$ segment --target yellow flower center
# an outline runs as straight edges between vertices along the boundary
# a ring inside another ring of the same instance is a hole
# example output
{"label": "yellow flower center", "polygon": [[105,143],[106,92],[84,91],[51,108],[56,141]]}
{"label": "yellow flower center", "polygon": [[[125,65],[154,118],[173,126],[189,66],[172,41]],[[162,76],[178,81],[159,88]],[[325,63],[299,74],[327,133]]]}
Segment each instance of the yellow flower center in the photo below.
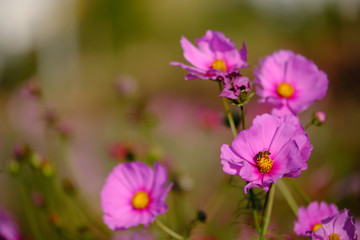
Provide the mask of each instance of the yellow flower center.
{"label": "yellow flower center", "polygon": [[281,96],[286,98],[290,98],[293,95],[294,91],[293,87],[290,84],[286,83],[282,83],[278,85],[277,89],[277,93]]}
{"label": "yellow flower center", "polygon": [[329,240],[340,240],[340,238],[338,234],[334,233],[333,233],[329,236]]}
{"label": "yellow flower center", "polygon": [[135,209],[143,209],[147,207],[150,201],[149,194],[143,191],[140,191],[136,193],[132,199],[132,204]]}
{"label": "yellow flower center", "polygon": [[214,69],[226,72],[227,70],[226,64],[224,60],[217,59],[212,63],[211,67]]}
{"label": "yellow flower center", "polygon": [[322,227],[322,224],[318,223],[319,224],[315,224],[312,229],[312,232],[316,232],[318,229]]}
{"label": "yellow flower center", "polygon": [[257,165],[256,165],[259,171],[264,174],[265,173],[267,173],[271,171],[273,164],[273,160],[267,155],[270,155],[270,152],[266,151],[262,152],[260,152],[256,155],[256,159]]}

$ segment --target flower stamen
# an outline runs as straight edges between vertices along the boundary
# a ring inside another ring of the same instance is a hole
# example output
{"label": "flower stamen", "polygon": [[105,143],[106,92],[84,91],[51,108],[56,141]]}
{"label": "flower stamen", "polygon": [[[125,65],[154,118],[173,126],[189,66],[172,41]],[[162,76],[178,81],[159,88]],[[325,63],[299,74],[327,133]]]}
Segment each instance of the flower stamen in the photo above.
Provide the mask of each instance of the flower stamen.
{"label": "flower stamen", "polygon": [[333,233],[329,236],[329,240],[340,240],[340,238],[338,234],[337,233]]}
{"label": "flower stamen", "polygon": [[227,71],[227,69],[226,64],[224,60],[217,59],[212,63],[211,68],[225,72]]}
{"label": "flower stamen", "polygon": [[322,227],[322,224],[321,223],[317,223],[316,225],[315,223],[312,229],[312,232],[316,232],[318,229]]}
{"label": "flower stamen", "polygon": [[135,209],[143,209],[147,207],[150,201],[149,194],[143,191],[140,191],[136,193],[132,199],[132,204]]}
{"label": "flower stamen", "polygon": [[286,83],[282,83],[278,85],[277,90],[278,95],[280,95],[282,97],[289,98],[293,95],[294,91],[294,89],[291,84]]}
{"label": "flower stamen", "polygon": [[267,151],[262,151],[264,152],[258,152],[260,153],[256,154],[256,160],[257,164],[256,165],[259,171],[263,174],[267,173],[271,171],[273,165],[273,161],[269,156],[271,153]]}

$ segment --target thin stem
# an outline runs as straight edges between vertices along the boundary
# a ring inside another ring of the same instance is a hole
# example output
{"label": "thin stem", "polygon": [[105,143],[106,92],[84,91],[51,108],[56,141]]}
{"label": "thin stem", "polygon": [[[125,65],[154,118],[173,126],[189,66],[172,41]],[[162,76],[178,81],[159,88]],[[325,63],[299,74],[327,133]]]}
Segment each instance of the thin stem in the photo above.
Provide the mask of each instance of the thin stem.
{"label": "thin stem", "polygon": [[279,189],[286,200],[288,204],[292,210],[295,215],[297,216],[298,210],[298,206],[296,202],[291,193],[284,182],[283,183],[282,179],[279,179],[277,182],[277,187],[278,185]]}
{"label": "thin stem", "polygon": [[25,214],[29,224],[29,226],[33,235],[34,238],[35,236],[35,239],[39,239],[39,240],[43,239],[40,231],[38,227],[39,226],[37,222],[36,215],[35,217],[33,209],[31,205],[30,203],[29,205],[29,200],[27,192],[24,186],[20,185],[19,188],[20,188],[21,196],[22,201],[25,212]]}
{"label": "thin stem", "polygon": [[309,122],[304,128],[306,131],[312,124],[312,122]]}
{"label": "thin stem", "polygon": [[264,224],[262,228],[261,236],[263,239],[266,235],[270,220],[272,209],[273,203],[275,192],[275,185],[274,185],[270,188],[269,193],[269,200],[268,205],[266,210],[266,214]]}
{"label": "thin stem", "polygon": [[253,209],[252,212],[255,224],[256,229],[259,235],[261,234],[261,229],[259,225],[257,214],[257,213],[256,209]]}
{"label": "thin stem", "polygon": [[[229,108],[226,98],[221,97],[223,98],[222,99],[224,107],[228,121],[234,137],[236,137],[238,135],[237,131],[232,114]],[[219,88],[221,92],[223,90],[223,86],[221,81],[219,81]]]}
{"label": "thin stem", "polygon": [[245,128],[245,117],[244,110],[243,106],[240,106],[241,111],[241,115],[242,129],[243,131]]}
{"label": "thin stem", "polygon": [[299,188],[296,184],[291,181],[289,180],[291,179],[285,179],[286,183],[288,183],[297,194],[302,198],[306,205],[310,204],[311,200],[310,199],[304,192],[301,188]]}
{"label": "thin stem", "polygon": [[174,238],[180,240],[184,240],[185,238],[177,233],[175,232],[171,229],[162,223],[160,220],[156,219],[155,221],[158,226],[165,232]]}
{"label": "thin stem", "polygon": [[[268,202],[270,190],[269,190],[266,194],[264,205],[262,211],[262,217],[261,224],[262,228],[264,226],[264,222],[265,212]],[[271,184],[270,188],[271,190],[272,185]]]}

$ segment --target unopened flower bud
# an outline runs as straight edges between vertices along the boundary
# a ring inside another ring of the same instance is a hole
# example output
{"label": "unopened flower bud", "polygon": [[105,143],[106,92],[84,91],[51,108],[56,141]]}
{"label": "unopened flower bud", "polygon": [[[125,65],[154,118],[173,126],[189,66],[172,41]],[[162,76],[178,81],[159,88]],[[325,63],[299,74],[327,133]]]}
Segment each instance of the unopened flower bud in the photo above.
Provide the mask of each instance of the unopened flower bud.
{"label": "unopened flower bud", "polygon": [[37,191],[33,192],[31,196],[33,204],[37,207],[43,207],[45,204],[45,200],[43,194],[40,192]]}
{"label": "unopened flower bud", "polygon": [[51,212],[48,217],[49,217],[49,219],[50,223],[56,227],[60,227],[61,223],[61,220],[58,214],[54,212]]}
{"label": "unopened flower bud", "polygon": [[19,173],[20,169],[20,165],[18,161],[14,161],[14,160],[10,162],[8,169],[10,173],[10,174],[15,175],[17,175]]}
{"label": "unopened flower bud", "polygon": [[62,181],[62,186],[65,192],[66,193],[70,195],[74,194],[76,191],[73,181],[67,178],[64,178]]}
{"label": "unopened flower bud", "polygon": [[14,152],[14,154],[15,160],[22,161],[26,159],[30,156],[31,152],[31,151],[27,144],[26,144],[22,142],[19,142],[15,144],[13,152]]}
{"label": "unopened flower bud", "polygon": [[205,222],[206,222],[207,217],[205,212],[202,210],[198,210],[197,213],[197,220],[204,223]]}
{"label": "unopened flower bud", "polygon": [[326,121],[327,117],[325,112],[323,111],[318,111],[314,113],[312,117],[312,124],[317,125],[315,126],[320,126],[324,124]]}
{"label": "unopened flower bud", "polygon": [[52,164],[45,158],[44,158],[41,163],[40,165],[42,173],[45,177],[50,177],[54,176],[55,172],[55,170]]}

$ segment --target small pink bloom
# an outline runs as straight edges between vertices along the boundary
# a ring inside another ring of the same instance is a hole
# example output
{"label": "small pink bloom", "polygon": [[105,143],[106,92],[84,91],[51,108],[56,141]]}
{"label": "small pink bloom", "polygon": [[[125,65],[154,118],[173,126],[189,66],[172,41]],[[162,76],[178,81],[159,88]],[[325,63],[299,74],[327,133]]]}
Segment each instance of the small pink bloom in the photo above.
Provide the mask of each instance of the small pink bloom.
{"label": "small pink bloom", "polygon": [[359,238],[356,233],[356,229],[354,219],[352,214],[346,209],[330,217],[321,221],[322,225],[312,236],[311,240],[322,240],[326,239],[333,240],[354,240]]}
{"label": "small pink bloom", "polygon": [[197,121],[199,124],[199,125],[208,130],[212,130],[222,125],[222,117],[219,111],[211,109],[208,109],[202,108],[198,110],[197,109],[196,118],[197,116]]}
{"label": "small pink bloom", "polygon": [[323,125],[326,121],[327,120],[327,116],[325,112],[323,111],[318,111],[313,114],[312,124],[313,123],[315,125],[319,126]]}
{"label": "small pink bloom", "polygon": [[196,47],[188,40],[184,37],[182,37],[180,42],[184,52],[184,58],[194,66],[190,66],[177,62],[170,62],[171,65],[178,66],[190,72],[186,75],[185,80],[191,80],[196,78],[216,80],[217,76],[222,74],[227,73],[244,68],[249,66],[246,62],[247,58],[247,51],[244,43],[242,50],[238,51],[234,42],[233,42],[222,33],[214,31],[208,30],[202,38],[195,40],[195,41],[198,46]]}
{"label": "small pink bloom", "polygon": [[262,99],[259,101],[268,103],[275,106],[274,110],[276,115],[287,114],[296,114],[305,110],[316,100],[322,99],[325,95],[328,87],[328,82],[327,75],[322,71],[311,61],[300,55],[288,50],[280,50],[260,60],[260,67],[255,68],[254,72],[255,78],[254,83],[260,84],[256,92]]}
{"label": "small pink bloom", "polygon": [[298,211],[298,220],[294,224],[294,231],[297,235],[304,236],[312,236],[312,233],[322,226],[322,220],[332,216],[338,212],[338,208],[333,204],[328,204],[324,202],[318,203],[317,201],[313,201],[306,207],[300,207]]}
{"label": "small pink bloom", "polygon": [[154,170],[144,163],[140,162],[126,162],[115,167],[109,175],[101,192],[101,203],[104,214],[103,220],[108,227],[113,230],[120,230],[135,226],[142,224],[147,226],[154,221],[156,216],[163,214],[168,210],[165,201],[168,192],[171,188],[172,184],[165,186],[167,179],[167,173],[166,169],[156,162]]}
{"label": "small pink bloom", "polygon": [[224,144],[221,149],[221,162],[223,165],[223,171],[232,175],[239,175],[244,180],[249,182],[243,189],[246,194],[250,188],[256,187],[260,187],[267,191],[272,183],[275,183],[277,179],[284,177],[298,177],[302,170],[306,169],[306,162],[310,154],[312,147],[304,130],[290,121],[286,121],[277,117],[268,114],[264,114],[256,117],[253,121],[253,125],[248,129],[241,131],[232,143],[232,146]]}
{"label": "small pink bloom", "polygon": [[218,96],[228,98],[233,100],[237,100],[241,102],[244,102],[247,98],[247,94],[251,92],[251,85],[250,81],[247,77],[241,76],[240,72],[234,72],[224,76],[224,81],[223,79],[224,84],[224,88],[220,95]]}

